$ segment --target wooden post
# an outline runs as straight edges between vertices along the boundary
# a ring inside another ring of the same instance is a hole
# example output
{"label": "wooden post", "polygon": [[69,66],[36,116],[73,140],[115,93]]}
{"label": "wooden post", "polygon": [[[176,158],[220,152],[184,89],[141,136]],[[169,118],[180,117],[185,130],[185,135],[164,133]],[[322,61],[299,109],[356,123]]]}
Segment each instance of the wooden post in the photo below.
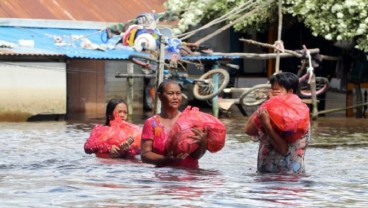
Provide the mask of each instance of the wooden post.
{"label": "wooden post", "polygon": [[127,66],[127,73],[131,76],[127,78],[128,82],[128,86],[129,86],[127,98],[128,112],[128,118],[131,119],[132,119],[133,113],[133,109],[134,91],[134,86],[133,88],[134,82],[134,78],[132,77],[134,73],[134,64],[132,63],[128,63]]}
{"label": "wooden post", "polygon": [[[282,0],[279,0],[278,3],[278,18],[279,16],[278,23],[277,43],[278,42],[277,44],[283,44],[281,43],[282,27]],[[275,66],[275,73],[277,73],[279,72],[280,62],[280,55],[279,57],[280,52],[281,51],[277,50],[277,54]]]}
{"label": "wooden post", "polygon": [[[271,77],[274,72],[275,66],[275,60],[271,58],[270,57],[267,61],[267,78]],[[270,43],[274,43],[276,39],[275,36],[275,28],[276,27],[272,26],[268,33],[268,42]],[[268,50],[269,53],[274,53],[274,48],[269,47]]]}
{"label": "wooden post", "polygon": [[[157,89],[159,85],[163,80],[164,65],[165,57],[165,50],[163,41],[161,35],[159,35],[159,47],[158,68],[156,71],[156,89]],[[154,104],[155,104],[154,110],[154,114],[156,114],[160,113],[161,109],[161,105],[156,92]]]}
{"label": "wooden post", "polygon": [[[212,98],[212,105],[213,117],[214,115],[217,119],[219,115],[218,95],[217,95]],[[212,78],[213,80],[213,90],[215,94],[218,90],[219,76],[218,74],[214,74]],[[218,69],[218,65],[216,64],[215,64],[212,69]]]}
{"label": "wooden post", "polygon": [[[366,89],[364,92],[364,103],[367,103],[368,98],[368,94]],[[363,108],[363,117],[366,118],[367,116],[366,117],[366,113],[368,106],[368,105],[364,105]]]}
{"label": "wooden post", "polygon": [[[350,83],[347,83],[346,101],[346,106],[353,106],[354,94],[356,95],[357,91],[356,91],[354,83],[348,82]],[[355,114],[353,108],[348,108],[350,109],[346,109],[346,117],[352,117],[356,116],[357,118],[356,113]],[[362,83],[358,85],[360,85],[360,88],[368,88],[368,83]],[[359,102],[356,97],[356,105],[358,105],[363,102],[361,97]],[[354,90],[354,88],[355,89],[355,93]],[[364,106],[363,109],[364,111]]]}
{"label": "wooden post", "polygon": [[[356,104],[360,104],[363,103],[363,97],[362,93],[361,86],[359,83],[355,83],[354,85],[355,91],[355,102]],[[358,118],[362,118],[363,116],[363,106],[359,106],[361,107],[357,107],[356,110],[355,117]]]}
{"label": "wooden post", "polygon": [[[346,100],[346,106],[352,106],[353,104],[353,99],[354,95],[353,93],[354,85],[352,83],[348,83],[347,85]],[[352,117],[354,116],[354,112],[353,108],[348,108],[350,109],[346,109],[346,117]]]}
{"label": "wooden post", "polygon": [[312,97],[311,96],[312,100],[312,119],[315,120],[318,118],[318,104],[316,92],[316,86],[315,75],[313,72],[310,82]]}

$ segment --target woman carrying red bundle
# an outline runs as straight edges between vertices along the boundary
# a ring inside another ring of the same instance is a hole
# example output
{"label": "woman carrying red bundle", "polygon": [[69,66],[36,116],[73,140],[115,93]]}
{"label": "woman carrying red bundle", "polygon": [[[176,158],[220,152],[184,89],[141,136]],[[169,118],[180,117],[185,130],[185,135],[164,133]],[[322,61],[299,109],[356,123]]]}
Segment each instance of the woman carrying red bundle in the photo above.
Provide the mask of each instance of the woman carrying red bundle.
{"label": "woman carrying red bundle", "polygon": [[133,158],[140,153],[140,146],[141,128],[136,125],[126,122],[128,113],[127,106],[124,100],[120,99],[111,99],[107,104],[105,116],[106,120],[104,125],[98,124],[91,130],[90,136],[87,140],[84,146],[84,149],[87,154],[91,154],[95,153],[97,157],[108,158]]}
{"label": "woman carrying red bundle", "polygon": [[257,111],[250,116],[245,126],[245,133],[251,136],[256,136],[260,142],[258,152],[257,171],[260,173],[275,173],[298,174],[305,174],[304,156],[306,149],[310,141],[310,132],[309,109],[299,98],[296,94],[299,82],[298,78],[295,74],[288,72],[282,72],[272,76],[270,80],[271,86],[270,99],[260,106]]}
{"label": "woman carrying red bundle", "polygon": [[207,133],[207,145],[206,149],[212,153],[216,152],[222,149],[225,145],[226,131],[225,125],[221,121],[215,117],[209,114],[200,111],[198,107],[187,106],[181,114],[171,129],[169,134],[169,138],[166,142],[166,149],[171,152],[173,152],[173,155],[178,155],[182,153],[191,153],[197,149],[199,145],[192,139],[193,133],[191,128],[206,129]]}
{"label": "woman carrying red bundle", "polygon": [[205,153],[207,149],[207,129],[194,128],[190,129],[191,133],[190,137],[198,146],[192,153],[181,153],[175,156],[172,151],[168,152],[166,148],[166,143],[169,138],[170,131],[181,114],[179,108],[181,104],[182,98],[181,88],[177,82],[173,80],[164,80],[157,88],[158,97],[161,102],[161,113],[155,115],[149,118],[145,121],[142,133],[141,158],[143,162],[153,164],[160,167],[165,166],[176,166],[192,168],[198,168],[198,161]]}

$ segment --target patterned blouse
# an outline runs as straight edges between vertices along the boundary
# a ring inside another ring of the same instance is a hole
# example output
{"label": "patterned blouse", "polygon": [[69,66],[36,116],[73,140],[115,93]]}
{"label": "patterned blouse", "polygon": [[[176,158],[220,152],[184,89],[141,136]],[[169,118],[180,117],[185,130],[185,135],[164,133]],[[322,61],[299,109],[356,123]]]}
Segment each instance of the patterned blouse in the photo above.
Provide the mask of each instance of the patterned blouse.
{"label": "patterned blouse", "polygon": [[[153,142],[152,148],[152,152],[154,152],[161,155],[165,155],[167,154],[166,149],[166,141],[168,140],[169,136],[169,131],[162,125],[158,116],[154,115],[146,120],[142,131],[142,141],[147,140],[152,140]],[[159,165],[158,167],[167,166],[179,166],[189,168],[198,168],[199,164],[198,159],[195,159],[190,156],[189,156],[185,158],[185,159],[177,161],[173,161],[168,163]]]}
{"label": "patterned blouse", "polygon": [[268,135],[260,131],[257,137],[260,143],[259,146],[257,165],[258,172],[263,173],[270,173],[293,174],[305,174],[304,156],[307,147],[310,142],[310,129],[308,129],[307,133],[299,139],[294,142],[289,143],[288,152],[284,155],[282,155],[276,151],[270,143]]}

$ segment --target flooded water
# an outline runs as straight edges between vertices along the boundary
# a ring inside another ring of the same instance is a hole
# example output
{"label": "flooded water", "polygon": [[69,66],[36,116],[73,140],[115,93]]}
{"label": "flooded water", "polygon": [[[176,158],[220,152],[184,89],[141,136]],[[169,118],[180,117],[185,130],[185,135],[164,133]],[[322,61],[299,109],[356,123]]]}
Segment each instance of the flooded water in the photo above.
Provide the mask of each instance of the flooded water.
{"label": "flooded water", "polygon": [[306,168],[308,175],[302,177],[274,175],[256,175],[256,159],[258,143],[252,142],[242,132],[246,117],[229,119],[222,119],[228,128],[226,146],[219,152],[206,154],[200,161],[200,169],[192,170],[169,168],[156,168],[151,165],[141,163],[138,157],[136,161],[101,159],[84,153],[83,145],[93,125],[91,123],[67,122],[5,123],[0,123],[0,207],[169,207],[364,207],[368,205],[368,145],[367,120],[331,118],[322,118],[312,122],[312,143],[306,153]]}

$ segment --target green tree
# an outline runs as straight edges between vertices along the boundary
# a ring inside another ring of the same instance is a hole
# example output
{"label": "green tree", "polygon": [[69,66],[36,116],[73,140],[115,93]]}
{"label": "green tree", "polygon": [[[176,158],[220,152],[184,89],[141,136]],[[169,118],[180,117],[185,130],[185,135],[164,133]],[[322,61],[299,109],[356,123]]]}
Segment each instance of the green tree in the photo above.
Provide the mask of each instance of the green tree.
{"label": "green tree", "polygon": [[[312,32],[313,36],[320,36],[332,41],[352,41],[355,47],[363,51],[368,52],[368,16],[367,12],[368,8],[368,0],[283,0],[283,13],[292,16],[297,20],[305,24]],[[204,24],[223,15],[228,14],[225,19],[227,23],[234,21],[246,13],[250,14],[233,26],[236,31],[241,31],[250,33],[260,31],[262,31],[278,20],[277,9],[278,0],[182,0],[169,0],[165,3],[166,9],[180,16],[179,17],[178,27],[173,31],[178,34],[188,30],[190,26],[194,26],[200,24]]]}

